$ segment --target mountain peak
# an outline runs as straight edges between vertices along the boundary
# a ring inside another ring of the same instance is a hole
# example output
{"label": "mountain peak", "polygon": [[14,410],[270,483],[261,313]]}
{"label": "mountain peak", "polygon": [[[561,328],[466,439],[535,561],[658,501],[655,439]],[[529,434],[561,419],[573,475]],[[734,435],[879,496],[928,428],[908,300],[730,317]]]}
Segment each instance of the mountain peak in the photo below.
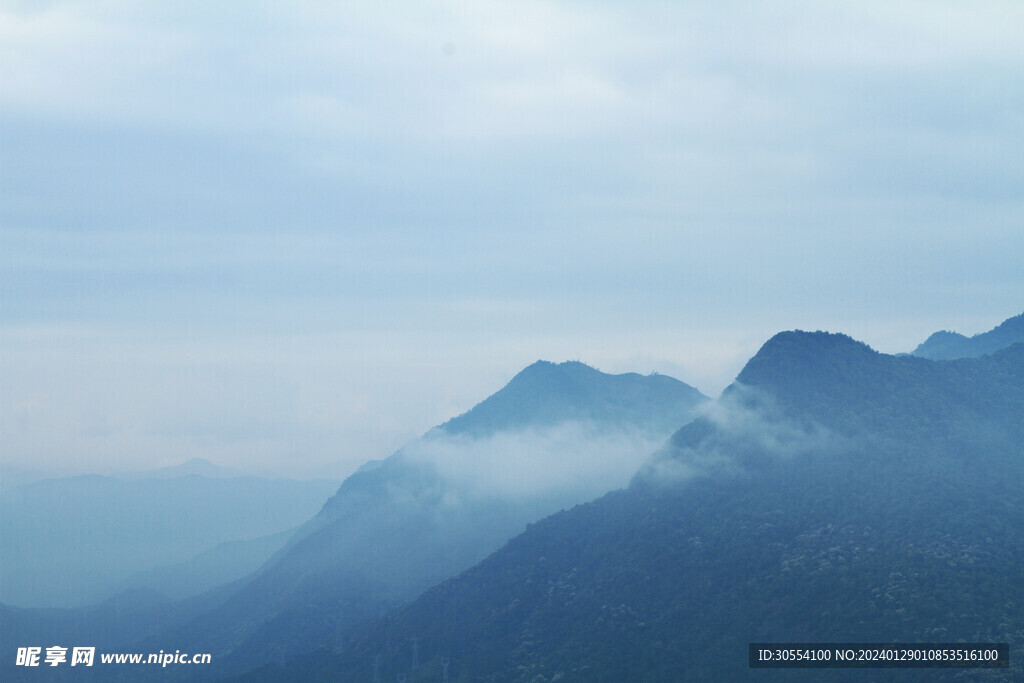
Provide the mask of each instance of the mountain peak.
{"label": "mountain peak", "polygon": [[956,349],[961,347],[964,343],[969,341],[969,338],[959,333],[947,330],[943,330],[932,333],[924,342],[914,349],[912,355],[934,359],[950,353],[956,355]]}
{"label": "mountain peak", "polygon": [[526,376],[550,375],[562,373],[585,374],[602,374],[600,371],[578,360],[557,363],[545,360],[538,360],[519,372],[513,379]]}
{"label": "mountain peak", "polygon": [[119,473],[114,477],[127,481],[132,481],[144,479],[162,479],[185,476],[198,476],[206,478],[231,478],[243,476],[242,472],[231,468],[223,467],[203,458],[195,457],[180,464],[149,470],[134,471]]}
{"label": "mountain peak", "polygon": [[866,344],[844,334],[819,331],[813,332],[795,330],[778,333],[766,342],[737,376],[737,382],[749,385],[771,384],[796,372],[814,372],[860,360],[865,360],[881,355]]}
{"label": "mountain peak", "polygon": [[[566,421],[627,422],[638,425],[659,423],[664,419],[680,419],[672,416],[688,414],[691,408],[706,399],[698,390],[668,376],[645,377],[634,373],[609,375],[579,361],[556,363],[539,359],[515,375],[506,386],[465,413],[445,422],[439,429],[450,434],[462,433],[479,436],[506,430],[550,426]],[[632,405],[631,409],[625,410],[624,405]]]}
{"label": "mountain peak", "polygon": [[940,331],[932,334],[911,353],[913,355],[934,360],[949,360],[968,357],[976,357],[989,354],[1017,343],[1024,342],[1024,312],[1004,321],[991,330],[968,337],[959,333],[948,331]]}

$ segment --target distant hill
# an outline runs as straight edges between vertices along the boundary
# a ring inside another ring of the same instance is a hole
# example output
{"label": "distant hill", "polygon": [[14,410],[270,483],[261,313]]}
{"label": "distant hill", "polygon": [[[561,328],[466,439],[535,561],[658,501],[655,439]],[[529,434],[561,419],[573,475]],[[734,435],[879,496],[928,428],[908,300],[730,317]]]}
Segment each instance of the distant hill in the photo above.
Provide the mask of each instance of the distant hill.
{"label": "distant hill", "polygon": [[641,462],[677,428],[692,419],[706,397],[684,383],[665,376],[607,375],[578,362],[558,364],[540,361],[523,370],[498,392],[386,459],[351,475],[322,509],[244,588],[209,615],[151,640],[154,645],[213,649],[224,668],[242,670],[259,661],[280,661],[333,640],[348,626],[415,597],[424,589],[473,565],[537,519],[626,484]]}
{"label": "distant hill", "polygon": [[122,585],[122,591],[147,589],[157,591],[170,600],[180,600],[213,590],[223,585],[248,576],[257,570],[271,557],[285,545],[297,528],[255,538],[227,541],[180,562],[155,567],[141,571],[127,578]]}
{"label": "distant hill", "polygon": [[956,332],[944,331],[935,332],[913,351],[913,355],[934,360],[944,360],[982,356],[1024,341],[1024,313],[1008,319],[990,331],[967,337]]}
{"label": "distant hill", "polygon": [[[295,528],[315,514],[338,484],[332,481],[269,480],[250,477],[226,477],[218,470],[215,478],[193,474],[181,476],[173,469],[121,479],[96,475],[44,480],[0,491],[0,602],[21,607],[73,607],[99,602],[124,589],[131,576],[165,565],[183,563],[224,543],[256,538]],[[211,588],[207,575],[191,575],[181,569],[168,577],[175,585],[168,592],[183,597]],[[154,573],[147,582],[135,581],[133,585],[159,591],[165,588]],[[220,575],[223,581],[240,577],[229,573]]]}
{"label": "distant hill", "polygon": [[[438,681],[445,661],[452,681],[584,681],[873,680],[895,672],[762,670],[753,676],[747,666],[748,642],[1008,642],[1017,653],[1024,641],[1024,344],[983,357],[936,363],[922,358],[887,356],[840,334],[787,332],[768,340],[714,407],[682,429],[640,471],[629,488],[541,520],[479,564],[383,618],[353,630],[336,647],[298,658],[285,666],[266,666],[239,680],[373,680],[375,669],[381,680]],[[1013,669],[986,671],[900,670],[898,680],[1020,680],[1022,662],[1011,657]],[[412,667],[414,638],[419,667]]]}
{"label": "distant hill", "polygon": [[193,458],[183,463],[152,470],[129,471],[113,474],[111,477],[126,481],[133,481],[143,479],[166,479],[187,476],[199,476],[211,479],[232,478],[246,476],[237,469],[221,467],[203,458]]}

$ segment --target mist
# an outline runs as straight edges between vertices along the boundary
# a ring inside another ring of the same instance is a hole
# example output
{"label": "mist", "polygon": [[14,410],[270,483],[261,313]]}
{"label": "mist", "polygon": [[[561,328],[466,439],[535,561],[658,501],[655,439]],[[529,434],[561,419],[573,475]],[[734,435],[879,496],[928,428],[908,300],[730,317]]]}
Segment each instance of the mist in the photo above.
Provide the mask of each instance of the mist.
{"label": "mist", "polygon": [[505,431],[479,438],[463,435],[450,435],[434,430],[401,451],[410,462],[429,466],[461,495],[477,497],[496,497],[510,500],[535,496],[554,496],[569,502],[580,502],[625,485],[637,469],[663,441],[635,429],[609,429],[592,422],[572,421],[549,427],[532,427],[517,431]]}
{"label": "mist", "polygon": [[696,419],[676,433],[669,442],[644,464],[637,476],[643,482],[671,486],[680,484],[699,476],[724,476],[741,474],[766,463],[792,460],[802,456],[843,452],[851,446],[850,438],[836,433],[806,416],[796,419],[780,409],[773,396],[763,390],[734,381],[718,400],[699,406]]}
{"label": "mist", "polygon": [[[285,532],[312,516],[337,484],[331,481],[268,480],[246,477],[211,478],[194,475],[162,478],[158,474],[130,481],[98,476],[50,479],[0,491],[0,602],[21,607],[71,607],[99,602],[132,585],[166,593],[189,594],[190,576],[183,567],[145,581],[128,581],[134,574],[186,562],[227,542],[243,542]],[[224,572],[212,574],[230,581],[241,576],[243,571],[228,566]],[[195,592],[211,586],[210,581],[195,586]],[[173,592],[164,588],[174,582]]]}

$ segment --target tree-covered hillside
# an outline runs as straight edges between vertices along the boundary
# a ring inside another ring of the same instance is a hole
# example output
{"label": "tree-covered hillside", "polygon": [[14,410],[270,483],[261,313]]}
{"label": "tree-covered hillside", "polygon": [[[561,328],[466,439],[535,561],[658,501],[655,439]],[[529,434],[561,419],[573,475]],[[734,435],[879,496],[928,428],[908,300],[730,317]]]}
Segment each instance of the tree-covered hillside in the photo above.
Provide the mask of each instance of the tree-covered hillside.
{"label": "tree-covered hillside", "polygon": [[[901,670],[898,680],[1012,680],[1022,674],[1018,654],[1024,634],[1024,345],[982,358],[948,362],[882,355],[842,335],[785,332],[766,343],[712,412],[681,431],[637,476],[629,489],[542,520],[474,568],[434,588],[408,606],[352,632],[339,646],[282,666],[254,671],[247,680],[286,680],[298,676],[337,680],[373,680],[375,661],[382,680],[438,681],[445,661],[452,681],[868,680],[871,672],[834,670],[748,670],[747,643],[768,641],[937,642],[1010,642],[1013,670]],[[419,667],[411,666],[414,638]]]}

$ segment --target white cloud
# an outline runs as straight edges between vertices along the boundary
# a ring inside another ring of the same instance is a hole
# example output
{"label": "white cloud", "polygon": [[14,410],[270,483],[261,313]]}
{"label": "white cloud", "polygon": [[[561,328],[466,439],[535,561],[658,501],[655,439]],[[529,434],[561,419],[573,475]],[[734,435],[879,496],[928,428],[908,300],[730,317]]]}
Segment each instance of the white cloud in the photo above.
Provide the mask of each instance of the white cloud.
{"label": "white cloud", "polygon": [[602,429],[587,423],[570,422],[551,427],[502,432],[491,436],[478,438],[432,432],[402,450],[403,456],[414,462],[427,464],[454,488],[452,495],[464,495],[509,498],[538,497],[557,497],[565,504],[582,503],[608,491],[625,486],[636,470],[661,442],[634,432]]}
{"label": "white cloud", "polygon": [[697,476],[732,475],[744,473],[768,460],[790,460],[802,457],[829,457],[836,452],[849,447],[849,440],[816,423],[795,420],[779,411],[772,396],[758,389],[734,382],[720,400],[705,405],[687,437],[678,443],[667,445],[644,464],[640,475],[646,482],[671,485],[685,482]]}

